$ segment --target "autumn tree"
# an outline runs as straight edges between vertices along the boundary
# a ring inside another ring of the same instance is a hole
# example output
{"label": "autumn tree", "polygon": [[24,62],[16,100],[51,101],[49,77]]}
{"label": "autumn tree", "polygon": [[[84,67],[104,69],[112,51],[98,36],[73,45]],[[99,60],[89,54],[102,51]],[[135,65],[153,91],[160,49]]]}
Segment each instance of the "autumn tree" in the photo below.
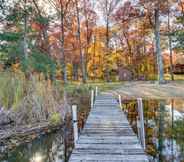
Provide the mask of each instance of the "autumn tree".
{"label": "autumn tree", "polygon": [[[154,79],[157,73],[161,84],[164,80],[164,69],[169,70],[169,63],[165,61],[165,53],[169,48],[170,60],[170,71],[172,79],[174,79],[173,71],[174,67],[173,55],[178,51],[183,51],[183,1],[167,0],[162,1],[160,0],[144,0],[134,1],[128,0],[124,2],[117,0],[102,0],[98,1],[76,0],[46,0],[45,3],[41,0],[14,0],[15,3],[2,1],[0,6],[1,10],[0,19],[1,23],[0,44],[1,59],[6,68],[12,67],[16,63],[24,72],[28,66],[31,73],[44,73],[46,79],[53,80],[55,76],[59,79],[63,79],[66,84],[70,79],[77,80],[82,79],[83,83],[87,82],[88,78],[95,79],[105,79],[106,81],[115,80],[119,74],[120,69],[127,69],[132,75],[131,79]],[[95,12],[95,6],[101,11]],[[100,21],[97,20],[100,16]]]}
{"label": "autumn tree", "polygon": [[183,26],[184,22],[184,2],[183,0],[179,0],[178,2],[177,9],[178,12],[176,13],[178,13],[176,17],[176,23],[178,26],[177,30],[176,30],[174,35],[175,37],[175,45],[176,43],[175,47],[176,49],[183,52],[184,50],[184,24]]}
{"label": "autumn tree", "polygon": [[[151,75],[149,75],[150,71],[148,71],[152,69],[152,62],[150,65],[149,58],[153,58],[152,53],[152,42],[150,42],[151,34],[150,26],[144,14],[141,10],[139,6],[134,4],[129,1],[128,1],[118,8],[118,9],[114,15],[114,20],[116,23],[117,33],[116,31],[117,38],[122,49],[122,52],[126,60],[121,66],[128,69],[133,72],[134,76],[132,77],[135,79],[143,78],[147,79],[151,78]],[[151,72],[154,73],[154,71]]]}
{"label": "autumn tree", "polygon": [[[164,74],[163,59],[161,47],[160,32],[160,27],[161,23],[160,18],[161,15],[165,14],[166,10],[168,6],[167,1],[161,1],[157,0],[157,1],[144,0],[140,0],[137,4],[136,1],[132,6],[131,1],[128,1],[124,3],[124,10],[122,10],[122,7],[119,11],[119,13],[117,12],[116,16],[116,20],[121,21],[122,24],[127,24],[127,22],[129,22],[129,26],[131,21],[135,21],[135,23],[131,24],[131,27],[137,28],[137,24],[141,22],[138,22],[144,20],[147,27],[151,29],[153,31],[155,38],[155,47],[157,59],[157,63],[158,75],[159,83],[163,83],[164,81]],[[130,43],[127,41],[129,52],[130,53],[132,53]],[[126,37],[126,33],[124,33],[125,38]]]}
{"label": "autumn tree", "polygon": [[94,33],[93,32],[96,25],[97,17],[97,16],[96,12],[95,12],[91,2],[86,0],[84,0],[82,1],[83,5],[83,9],[82,12],[84,16],[84,21],[82,23],[82,28],[84,25],[85,30],[82,32],[84,33],[83,36],[84,37],[85,53],[84,59],[85,65],[85,72],[87,73],[86,75],[88,76],[88,72],[87,67],[88,61],[90,61],[88,56],[88,52],[90,44],[92,40],[92,36],[94,36]]}
{"label": "autumn tree", "polygon": [[80,15],[79,4],[78,0],[75,0],[74,4],[75,3],[76,12],[77,24],[77,37],[79,48],[80,59],[81,63],[82,77],[83,83],[86,83],[87,78],[85,64],[85,60],[84,53],[82,48],[81,35],[81,24]]}
{"label": "autumn tree", "polygon": [[[120,0],[100,0],[99,3],[101,10],[103,14],[104,22],[105,20],[106,34],[106,57],[109,57],[110,51],[110,27],[111,21],[110,23],[111,17],[117,8],[117,7],[120,2]],[[107,81],[110,81],[110,73],[108,65],[108,61],[106,64],[105,71],[105,77]]]}
{"label": "autumn tree", "polygon": [[167,2],[167,8],[168,12],[167,10],[168,15],[167,13],[168,19],[167,25],[168,31],[168,40],[169,46],[170,60],[170,70],[171,80],[174,80],[174,76],[173,69],[174,71],[173,66],[173,57],[172,42],[172,38],[171,33],[172,35],[171,26],[171,4],[169,0]]}
{"label": "autumn tree", "polygon": [[161,47],[160,36],[160,15],[165,12],[165,10],[167,7],[167,0],[162,1],[158,0],[154,1],[142,0],[140,0],[140,5],[144,7],[144,11],[147,16],[148,16],[150,24],[151,24],[154,31],[155,39],[155,46],[157,58],[158,77],[159,83],[163,83],[164,81],[164,74],[163,59]]}
{"label": "autumn tree", "polygon": [[70,0],[48,0],[48,2],[49,2],[51,6],[53,6],[57,14],[58,18],[60,21],[60,26],[59,24],[60,30],[60,37],[59,39],[61,47],[60,46],[61,54],[60,61],[62,66],[63,72],[63,78],[65,85],[67,82],[67,71],[66,62],[65,45],[65,36],[66,28],[67,14],[69,13],[70,5],[72,1]]}

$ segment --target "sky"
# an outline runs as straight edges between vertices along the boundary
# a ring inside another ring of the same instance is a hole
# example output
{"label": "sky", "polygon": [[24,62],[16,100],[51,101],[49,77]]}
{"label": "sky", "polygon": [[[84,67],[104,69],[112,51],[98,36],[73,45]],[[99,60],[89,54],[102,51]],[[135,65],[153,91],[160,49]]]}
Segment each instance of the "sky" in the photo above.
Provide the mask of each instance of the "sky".
{"label": "sky", "polygon": [[[100,0],[90,0],[92,4],[94,9],[96,12],[98,16],[97,24],[98,26],[105,25],[105,21],[103,16],[102,9],[100,9],[99,1],[102,1]],[[39,4],[46,12],[50,14],[53,13],[54,13],[54,9],[53,6],[50,5],[47,0],[39,0]],[[11,5],[15,2],[19,0],[7,0],[6,4]],[[120,0],[119,5],[123,4],[126,1],[124,0]],[[0,16],[3,16],[1,12],[0,11]]]}
{"label": "sky", "polygon": [[[88,0],[91,1],[93,7],[98,16],[97,26],[98,25],[105,25],[105,21],[103,15],[102,9],[100,8],[100,4],[98,3],[102,0]],[[44,7],[45,10],[49,13],[51,13],[53,11],[53,7],[49,4],[47,0],[40,0],[40,6]],[[118,6],[122,5],[126,0],[120,0],[119,4]]]}
{"label": "sky", "polygon": [[[99,0],[92,0],[94,4],[97,4],[93,6],[95,7],[94,8],[98,15],[99,19],[97,23],[97,25],[105,25],[105,21],[103,15],[102,9],[100,9],[99,4]],[[120,1],[117,7],[115,8],[117,8],[122,5],[123,5],[126,0],[120,0]],[[115,10],[116,12],[116,9]]]}

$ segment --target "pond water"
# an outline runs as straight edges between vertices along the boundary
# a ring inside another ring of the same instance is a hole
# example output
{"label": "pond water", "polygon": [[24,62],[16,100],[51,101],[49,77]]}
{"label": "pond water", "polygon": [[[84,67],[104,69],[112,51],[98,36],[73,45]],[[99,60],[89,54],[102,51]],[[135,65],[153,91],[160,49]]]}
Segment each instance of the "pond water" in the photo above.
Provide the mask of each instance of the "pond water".
{"label": "pond water", "polygon": [[[58,131],[45,135],[40,135],[40,137],[36,139],[31,142],[23,144],[19,146],[14,150],[5,154],[2,159],[0,157],[0,162],[67,162],[70,154],[71,154],[73,147],[73,136],[72,123],[71,116],[68,116],[63,127]],[[78,106],[78,115],[79,123],[78,121],[79,131],[83,128],[85,121],[87,118],[90,108],[89,104],[90,104],[88,95],[80,97],[75,97],[75,102]]]}
{"label": "pond water", "polygon": [[[153,160],[157,162],[184,162],[184,99],[169,99],[167,100],[143,100],[144,112],[144,122],[146,142],[146,152],[153,157]],[[126,100],[123,104],[123,108],[125,109],[128,119],[130,122],[134,130],[138,135],[137,126],[138,111],[137,104],[137,100]]]}
{"label": "pond water", "polygon": [[[175,99],[171,100],[143,100],[144,112],[145,133],[146,137],[146,149],[147,153],[153,157],[153,161],[157,162],[183,162],[184,160],[184,103],[184,99]],[[35,140],[30,143],[24,144],[18,147],[13,151],[5,155],[3,159],[0,159],[0,162],[66,162],[72,150],[73,144],[73,137],[72,133],[71,122],[68,121],[69,125],[60,131],[46,135],[41,136]],[[137,110],[137,100],[127,100],[123,102],[123,107],[125,110],[128,118],[135,132],[137,133],[137,119],[138,115]],[[79,113],[79,126],[81,129],[86,118],[89,111],[89,99],[85,100],[81,102],[83,106]],[[64,139],[63,132],[65,132],[65,137]]]}
{"label": "pond water", "polygon": [[62,132],[56,132],[58,133],[53,133],[48,135],[40,136],[41,137],[37,139],[30,143],[26,144],[24,144],[16,148],[17,149],[7,154],[1,162],[62,162],[62,159],[64,159],[64,148],[62,136]]}

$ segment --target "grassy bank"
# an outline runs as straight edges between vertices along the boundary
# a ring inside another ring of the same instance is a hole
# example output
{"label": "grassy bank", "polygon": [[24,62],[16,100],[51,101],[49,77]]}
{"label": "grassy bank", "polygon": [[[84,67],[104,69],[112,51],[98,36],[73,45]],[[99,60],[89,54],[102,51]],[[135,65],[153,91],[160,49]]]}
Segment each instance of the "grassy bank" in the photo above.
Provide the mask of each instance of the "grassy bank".
{"label": "grassy bank", "polygon": [[50,80],[45,80],[44,76],[40,75],[31,75],[29,79],[25,77],[24,73],[20,72],[2,71],[4,72],[0,72],[0,96],[1,106],[5,110],[10,111],[16,113],[14,121],[16,121],[16,124],[28,124],[47,120],[52,122],[50,123],[57,123],[61,120],[58,120],[59,116],[62,119],[64,115],[68,110],[67,99],[73,97],[71,98],[83,96],[90,95],[90,90],[98,86],[100,91],[104,91],[116,89],[122,84],[120,82],[114,83],[107,83],[101,82],[95,83],[89,82],[85,84],[78,82],[70,82],[65,85],[61,81],[57,80],[52,82],[52,84]]}

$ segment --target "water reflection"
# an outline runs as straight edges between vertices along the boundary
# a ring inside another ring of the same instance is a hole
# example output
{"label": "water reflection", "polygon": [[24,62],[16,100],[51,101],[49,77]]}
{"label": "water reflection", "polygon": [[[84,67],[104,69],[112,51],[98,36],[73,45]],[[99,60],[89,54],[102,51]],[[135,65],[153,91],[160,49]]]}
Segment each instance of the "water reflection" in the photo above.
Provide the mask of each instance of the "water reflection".
{"label": "water reflection", "polygon": [[[145,100],[143,101],[144,107],[144,118],[146,138],[146,148],[147,153],[151,155],[153,157],[154,161],[165,162],[180,162],[184,161],[184,100],[182,99],[176,99],[172,100]],[[123,106],[125,110],[127,113],[128,118],[135,132],[137,133],[137,120],[136,120],[138,116],[137,109],[137,102],[134,100],[127,100],[129,101],[124,101]]]}
{"label": "water reflection", "polygon": [[[66,162],[68,159],[72,151],[73,145],[73,132],[72,128],[71,115],[67,116],[65,122],[64,127],[62,127],[60,131],[46,135],[41,136],[37,139],[29,143],[26,143],[16,148],[14,151],[10,152],[3,157],[3,159],[0,159],[0,162]],[[90,108],[89,101],[89,97],[90,96],[86,95],[82,97],[75,98],[75,102],[76,102],[79,108],[78,114],[78,118],[79,122],[78,121],[79,131],[83,128],[85,121],[88,115]]]}
{"label": "water reflection", "polygon": [[[144,118],[146,138],[146,149],[147,153],[151,155],[155,162],[180,162],[184,161],[184,99],[176,99],[172,100],[143,100],[144,110]],[[67,129],[68,131],[65,130],[65,134],[61,131],[47,135],[48,136],[42,136],[30,143],[25,144],[18,147],[13,152],[9,152],[3,159],[0,159],[0,162],[64,162],[70,154],[72,149],[73,136],[71,129]],[[138,115],[137,108],[137,102],[134,100],[128,100],[123,102],[123,106],[127,114],[129,120],[135,132],[137,133],[137,119]],[[79,128],[82,128],[84,121],[86,118],[89,111],[90,110],[86,110],[87,102],[84,102],[81,107],[79,118]],[[67,137],[64,141],[63,134]],[[71,125],[67,125],[67,128],[71,128]],[[70,124],[72,122],[66,122]]]}
{"label": "water reflection", "polygon": [[[5,159],[0,160],[0,162],[64,162],[65,157],[65,153],[62,135],[62,132],[58,132],[56,133],[51,134],[43,136],[42,136],[38,139],[37,139],[30,143],[22,145],[16,148],[17,149],[13,151],[8,153],[4,158]],[[71,151],[72,148],[68,148],[68,151]]]}
{"label": "water reflection", "polygon": [[31,159],[30,161],[33,162],[44,162],[42,161],[46,158],[43,157],[45,156],[40,153],[36,153]]}

